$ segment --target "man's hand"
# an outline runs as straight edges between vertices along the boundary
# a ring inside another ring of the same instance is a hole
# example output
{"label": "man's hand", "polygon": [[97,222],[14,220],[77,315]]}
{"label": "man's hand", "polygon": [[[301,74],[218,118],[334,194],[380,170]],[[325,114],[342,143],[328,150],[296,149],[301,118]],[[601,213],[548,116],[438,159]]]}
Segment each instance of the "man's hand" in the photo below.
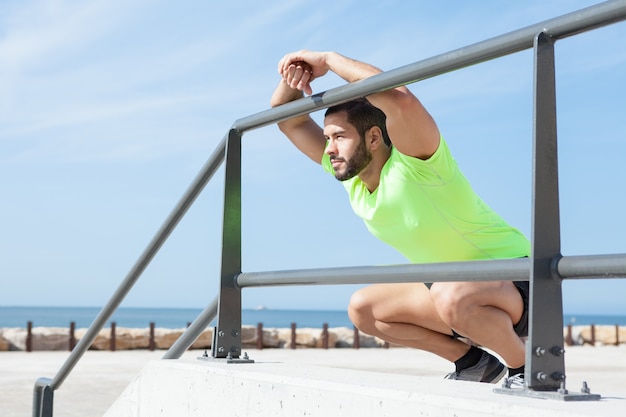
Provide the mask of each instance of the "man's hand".
{"label": "man's hand", "polygon": [[311,67],[304,62],[301,61],[290,64],[287,68],[281,75],[286,83],[293,89],[299,90],[309,95],[312,95],[312,88],[310,84],[314,77]]}
{"label": "man's hand", "polygon": [[286,55],[279,61],[278,68],[279,73],[290,87],[304,92],[309,95],[312,95],[311,81],[326,74],[329,68],[326,62],[326,53],[322,52],[316,52],[301,50],[301,51],[290,53]]}

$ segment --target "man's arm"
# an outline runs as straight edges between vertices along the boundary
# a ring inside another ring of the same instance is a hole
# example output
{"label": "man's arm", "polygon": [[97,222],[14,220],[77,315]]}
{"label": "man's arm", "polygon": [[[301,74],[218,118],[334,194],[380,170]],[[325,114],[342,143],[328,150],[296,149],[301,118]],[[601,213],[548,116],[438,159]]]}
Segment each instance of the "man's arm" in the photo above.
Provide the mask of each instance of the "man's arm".
{"label": "man's arm", "polygon": [[[278,123],[280,129],[298,149],[319,165],[321,163],[326,144],[326,140],[324,136],[323,131],[317,123],[307,114],[300,116]],[[270,104],[274,107],[296,100],[303,97],[303,93],[296,88],[291,88],[283,77],[273,93]],[[305,73],[302,65],[300,65],[297,74],[300,80],[306,79],[307,81],[310,76],[310,71]],[[294,74],[296,70],[295,66],[292,70]],[[302,74],[308,74],[303,79]],[[301,86],[305,85],[302,82]]]}
{"label": "man's arm", "polygon": [[[404,154],[422,159],[426,159],[433,155],[439,145],[440,135],[436,123],[417,98],[406,87],[402,86],[368,96],[367,99],[375,106],[381,109],[387,115],[387,128],[391,139],[395,147]],[[279,63],[278,69],[287,85],[291,88],[311,93],[310,81],[324,75],[330,70],[348,82],[354,82],[364,79],[381,72],[381,70],[371,65],[346,57],[334,52],[314,52],[305,50],[285,55]],[[293,69],[294,65],[299,62],[303,62],[311,66],[312,73],[298,72]]]}

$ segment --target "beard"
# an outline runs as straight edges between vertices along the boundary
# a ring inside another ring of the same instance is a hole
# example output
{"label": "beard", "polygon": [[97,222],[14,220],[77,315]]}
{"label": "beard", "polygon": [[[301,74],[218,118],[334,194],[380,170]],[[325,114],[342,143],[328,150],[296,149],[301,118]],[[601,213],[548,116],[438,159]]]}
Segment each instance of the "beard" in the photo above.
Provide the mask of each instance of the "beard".
{"label": "beard", "polygon": [[340,157],[331,157],[331,161],[336,160],[345,162],[345,169],[342,171],[335,171],[335,178],[340,181],[345,181],[350,179],[359,174],[372,160],[372,154],[367,149],[365,145],[365,141],[361,140],[353,155],[347,159]]}

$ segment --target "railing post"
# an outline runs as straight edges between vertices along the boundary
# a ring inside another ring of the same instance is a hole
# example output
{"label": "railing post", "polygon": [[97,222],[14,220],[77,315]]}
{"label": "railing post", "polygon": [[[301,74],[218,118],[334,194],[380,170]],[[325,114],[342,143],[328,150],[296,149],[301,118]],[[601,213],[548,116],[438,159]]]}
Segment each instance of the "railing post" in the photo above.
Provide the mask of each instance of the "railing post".
{"label": "railing post", "polygon": [[256,342],[256,346],[257,350],[262,350],[263,348],[263,325],[262,321],[257,323],[257,327],[256,334],[257,332]]}
{"label": "railing post", "polygon": [[517,392],[522,395],[581,400],[599,400],[601,396],[585,392],[578,394],[570,394],[565,386],[565,379],[562,290],[562,278],[556,268],[561,257],[558,168],[554,39],[542,32],[535,36],[534,45],[535,59],[534,63],[533,170],[532,222],[529,315],[529,332],[526,344],[524,386],[522,390],[516,390],[506,385],[495,392],[511,394]]}
{"label": "railing post", "polygon": [[154,351],[156,346],[155,339],[155,323],[150,321],[149,326],[149,351]]}
{"label": "railing post", "polygon": [[328,349],[329,347],[329,340],[328,325],[327,323],[323,323],[322,336],[322,348],[324,349]]}
{"label": "railing post", "polygon": [[534,46],[535,57],[534,70],[534,115],[532,229],[532,242],[530,284],[529,317],[530,324],[526,352],[525,383],[529,389],[544,391],[557,391],[565,380],[563,331],[561,279],[554,269],[555,263],[561,256],[559,201],[556,108],[555,66],[554,55],[554,40],[542,32],[536,36]]}
{"label": "railing post", "polygon": [[568,323],[567,328],[567,335],[565,339],[565,343],[570,346],[573,345],[572,329],[572,325]]}
{"label": "railing post", "polygon": [[113,352],[114,351],[116,351],[116,322],[111,322],[110,339],[110,343],[109,350]]}
{"label": "railing post", "polygon": [[54,392],[50,385],[52,380],[48,378],[39,378],[35,384],[33,395],[33,417],[53,417],[53,404]]}
{"label": "railing post", "polygon": [[217,325],[215,330],[212,357],[217,358],[238,359],[241,354],[241,289],[236,284],[236,278],[241,272],[241,132],[231,129],[226,142],[225,155],[225,179],[222,251],[222,264],[218,303]]}
{"label": "railing post", "polygon": [[590,344],[593,346],[595,346],[596,342],[596,335],[595,328],[595,324],[591,324],[590,331],[591,335],[591,339]]}
{"label": "railing post", "polygon": [[33,322],[28,320],[27,325],[27,332],[25,342],[25,348],[26,352],[32,352],[32,332]]}
{"label": "railing post", "polygon": [[76,344],[75,333],[75,323],[73,320],[71,323],[70,321],[69,340],[69,346],[68,344],[69,351],[72,351],[74,348]]}

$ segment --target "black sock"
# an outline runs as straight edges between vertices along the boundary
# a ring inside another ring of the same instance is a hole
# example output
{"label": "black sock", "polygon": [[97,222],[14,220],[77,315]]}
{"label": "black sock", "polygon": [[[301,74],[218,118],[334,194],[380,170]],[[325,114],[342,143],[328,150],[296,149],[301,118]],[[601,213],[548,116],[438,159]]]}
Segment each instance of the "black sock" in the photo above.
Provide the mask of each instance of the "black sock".
{"label": "black sock", "polygon": [[483,354],[483,350],[475,346],[471,346],[468,352],[460,358],[454,362],[456,367],[456,372],[459,372],[464,369],[468,368],[477,364],[480,360]]}
{"label": "black sock", "polygon": [[515,375],[520,374],[523,376],[525,372],[525,365],[520,366],[522,367],[516,368],[508,368],[508,376],[511,377]]}

